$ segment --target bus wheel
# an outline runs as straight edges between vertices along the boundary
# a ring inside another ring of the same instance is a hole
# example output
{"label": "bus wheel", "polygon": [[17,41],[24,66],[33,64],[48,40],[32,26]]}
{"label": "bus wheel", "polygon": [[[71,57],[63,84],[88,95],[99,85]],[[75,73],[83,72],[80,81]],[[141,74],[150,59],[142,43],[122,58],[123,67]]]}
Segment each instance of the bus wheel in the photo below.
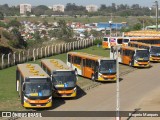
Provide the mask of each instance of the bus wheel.
{"label": "bus wheel", "polygon": [[93,81],[95,81],[95,76],[96,75],[92,74],[91,79]]}

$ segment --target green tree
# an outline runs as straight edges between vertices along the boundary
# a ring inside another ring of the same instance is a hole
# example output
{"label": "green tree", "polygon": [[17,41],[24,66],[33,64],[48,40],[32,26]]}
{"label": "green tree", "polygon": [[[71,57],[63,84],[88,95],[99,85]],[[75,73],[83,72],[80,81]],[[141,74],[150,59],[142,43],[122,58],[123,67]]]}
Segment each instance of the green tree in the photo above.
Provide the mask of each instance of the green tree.
{"label": "green tree", "polygon": [[23,37],[22,37],[20,32],[19,32],[17,28],[13,28],[15,29],[12,29],[12,34],[13,32],[14,37],[12,41],[12,43],[13,47],[18,48],[26,48],[27,47],[27,43],[28,42],[24,41]]}
{"label": "green tree", "polygon": [[134,25],[132,29],[135,30],[141,30],[142,28],[142,24],[140,23],[138,23]]}
{"label": "green tree", "polygon": [[0,12],[0,20],[3,20],[4,18],[4,16],[2,12]]}
{"label": "green tree", "polygon": [[10,26],[19,28],[21,25],[21,24],[16,18],[12,20],[7,24]]}

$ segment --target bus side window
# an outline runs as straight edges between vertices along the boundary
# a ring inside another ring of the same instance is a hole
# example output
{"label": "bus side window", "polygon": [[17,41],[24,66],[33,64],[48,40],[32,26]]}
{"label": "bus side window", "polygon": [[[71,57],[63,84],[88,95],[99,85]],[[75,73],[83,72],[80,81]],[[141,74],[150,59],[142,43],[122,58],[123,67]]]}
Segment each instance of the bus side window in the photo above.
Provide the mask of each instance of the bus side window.
{"label": "bus side window", "polygon": [[76,58],[78,57],[74,56],[73,59],[73,63],[76,63]]}
{"label": "bus side window", "polygon": [[95,61],[93,60],[91,60],[91,68],[94,69],[95,69]]}
{"label": "bus side window", "polygon": [[98,62],[95,62],[95,72],[98,72],[99,64]]}
{"label": "bus side window", "polygon": [[74,56],[74,63],[80,65],[81,61],[81,58],[76,56]]}
{"label": "bus side window", "polygon": [[87,67],[91,67],[91,60],[87,59],[86,60],[86,65]]}
{"label": "bus side window", "polygon": [[129,55],[132,60],[134,56],[134,51],[130,51],[130,55]]}

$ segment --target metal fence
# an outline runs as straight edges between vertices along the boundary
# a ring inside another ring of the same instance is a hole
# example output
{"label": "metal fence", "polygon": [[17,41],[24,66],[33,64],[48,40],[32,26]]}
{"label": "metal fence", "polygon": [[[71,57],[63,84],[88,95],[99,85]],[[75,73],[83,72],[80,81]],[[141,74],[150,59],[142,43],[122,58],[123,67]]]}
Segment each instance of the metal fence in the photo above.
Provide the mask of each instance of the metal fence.
{"label": "metal fence", "polygon": [[99,39],[101,40],[103,38],[98,38],[94,39],[88,39],[80,40],[72,42],[60,44],[55,44],[42,47],[38,48],[34,48],[23,51],[6,54],[2,54],[1,56],[0,63],[0,69],[2,69],[13,66],[20,63],[24,63],[30,61],[35,61],[35,60],[47,57],[52,56],[57,54],[66,53],[69,51],[81,49],[86,48],[90,46],[93,46],[94,42],[94,40]]}

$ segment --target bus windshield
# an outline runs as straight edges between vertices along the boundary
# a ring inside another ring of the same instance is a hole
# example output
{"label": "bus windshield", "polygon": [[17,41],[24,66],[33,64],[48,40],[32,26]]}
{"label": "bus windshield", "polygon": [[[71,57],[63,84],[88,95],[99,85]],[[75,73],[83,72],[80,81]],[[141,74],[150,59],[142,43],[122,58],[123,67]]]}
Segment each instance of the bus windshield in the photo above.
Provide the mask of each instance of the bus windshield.
{"label": "bus windshield", "polygon": [[116,60],[101,60],[100,65],[100,67],[99,72],[103,74],[106,73],[110,74],[109,73],[111,74],[112,73],[116,73]]}
{"label": "bus windshield", "polygon": [[51,91],[52,87],[51,89],[51,83],[47,82],[49,83],[43,82],[26,82],[24,86],[24,92],[26,96],[31,97],[46,97],[51,95]]}
{"label": "bus windshield", "polygon": [[108,42],[108,38],[105,38],[102,40]]}
{"label": "bus windshield", "polygon": [[154,46],[152,46],[150,52],[152,54],[160,54],[160,47],[156,46],[158,47]]}
{"label": "bus windshield", "polygon": [[136,53],[136,60],[141,61],[148,61],[149,59],[149,51],[147,50],[137,50]]}
{"label": "bus windshield", "polygon": [[75,87],[76,83],[76,78],[75,71],[54,71],[53,74],[53,84],[58,87],[58,86],[61,87],[66,87],[64,88],[71,87]]}
{"label": "bus windshield", "polygon": [[123,43],[128,43],[129,41],[129,39],[123,39]]}

